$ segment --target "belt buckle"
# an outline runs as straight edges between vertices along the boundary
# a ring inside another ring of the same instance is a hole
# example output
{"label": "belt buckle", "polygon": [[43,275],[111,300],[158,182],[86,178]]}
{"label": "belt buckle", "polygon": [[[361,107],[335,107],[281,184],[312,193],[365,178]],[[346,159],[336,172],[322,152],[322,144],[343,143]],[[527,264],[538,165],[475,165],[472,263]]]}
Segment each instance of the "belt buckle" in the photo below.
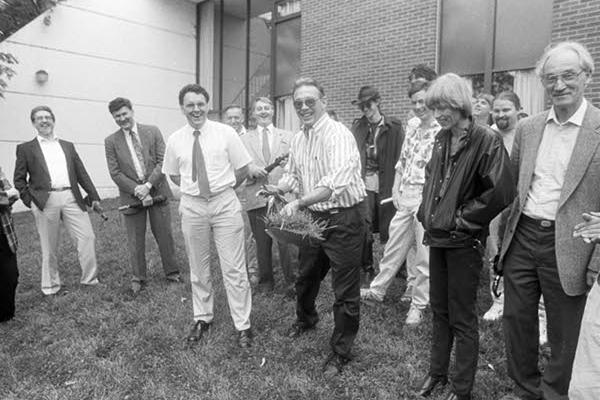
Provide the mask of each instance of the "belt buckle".
{"label": "belt buckle", "polygon": [[540,222],[540,226],[546,228],[548,228],[552,226],[552,222],[548,220],[543,220]]}

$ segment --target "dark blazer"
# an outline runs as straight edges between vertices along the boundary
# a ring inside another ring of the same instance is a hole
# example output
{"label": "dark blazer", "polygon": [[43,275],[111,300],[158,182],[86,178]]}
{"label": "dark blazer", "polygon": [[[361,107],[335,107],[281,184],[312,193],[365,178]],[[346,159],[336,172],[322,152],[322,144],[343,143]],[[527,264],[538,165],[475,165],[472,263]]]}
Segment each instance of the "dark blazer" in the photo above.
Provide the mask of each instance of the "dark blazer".
{"label": "dark blazer", "polygon": [[[393,184],[396,172],[395,167],[400,155],[405,135],[401,122],[395,118],[384,116],[384,125],[380,130],[377,140],[377,149],[379,169],[379,194],[381,199],[391,197]],[[369,123],[367,118],[364,116],[354,121],[351,130],[355,137],[361,158],[361,174],[364,179],[366,170],[366,155],[365,144],[369,131]]]}
{"label": "dark blazer", "polygon": [[[573,227],[582,220],[581,213],[600,210],[600,110],[589,103],[566,171],[555,220],[555,247],[558,271],[562,287],[566,295],[575,296],[583,294],[587,291],[586,278],[587,270],[596,271],[600,270],[600,247],[586,243],[580,238],[573,238]],[[514,176],[518,178],[517,184],[518,194],[510,209],[503,236],[501,258],[501,262],[508,250],[525,204],[527,196],[532,180],[539,146],[542,138],[548,112],[546,111],[520,121],[517,127],[511,155],[511,160]]]}
{"label": "dark blazer", "polygon": [[[32,140],[18,145],[16,151],[17,156],[14,174],[14,181],[15,187],[20,193],[21,200],[30,209],[32,201],[42,211],[48,199],[51,186],[50,177],[45,159],[37,137]],[[86,211],[86,206],[79,187],[80,185],[89,196],[88,201],[100,201],[100,197],[79,156],[72,142],[58,139],[65,155],[71,190],[75,199],[82,210]]]}
{"label": "dark blazer", "polygon": [[[105,139],[105,151],[108,168],[112,179],[119,188],[121,205],[133,204],[139,201],[134,194],[136,186],[148,182],[152,183],[151,196],[161,195],[167,198],[173,197],[165,176],[162,172],[162,167],[165,149],[165,143],[161,133],[157,127],[138,123],[137,126],[139,138],[142,146],[146,175],[144,180],[139,180],[134,164],[133,159],[125,138],[125,133],[120,129]],[[130,208],[124,213],[131,214],[141,211],[141,208]]]}

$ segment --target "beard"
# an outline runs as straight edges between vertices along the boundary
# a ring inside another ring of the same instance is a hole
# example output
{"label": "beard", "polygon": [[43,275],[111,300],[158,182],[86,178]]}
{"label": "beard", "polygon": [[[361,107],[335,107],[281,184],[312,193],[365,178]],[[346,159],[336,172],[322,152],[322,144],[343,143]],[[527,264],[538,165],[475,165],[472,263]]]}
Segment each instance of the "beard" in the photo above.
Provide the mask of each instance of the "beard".
{"label": "beard", "polygon": [[498,119],[495,121],[498,128],[499,129],[503,131],[508,129],[510,125],[510,123],[509,119],[503,118],[499,119]]}

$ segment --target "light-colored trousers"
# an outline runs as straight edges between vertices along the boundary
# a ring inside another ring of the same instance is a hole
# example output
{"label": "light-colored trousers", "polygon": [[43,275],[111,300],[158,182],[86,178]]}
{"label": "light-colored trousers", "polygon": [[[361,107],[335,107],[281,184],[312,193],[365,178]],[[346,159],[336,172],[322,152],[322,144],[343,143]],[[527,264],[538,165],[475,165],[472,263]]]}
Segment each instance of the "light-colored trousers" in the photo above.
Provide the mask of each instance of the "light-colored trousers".
{"label": "light-colored trousers", "polygon": [[412,291],[412,305],[422,309],[429,304],[429,250],[423,243],[424,230],[421,224],[416,218],[416,214],[421,201],[421,194],[420,187],[416,187],[412,190],[403,190],[401,198],[401,208],[397,210],[390,223],[389,232],[389,238],[384,249],[384,253],[379,265],[380,271],[370,284],[370,290],[380,297],[384,297],[387,290],[401,266],[405,262],[410,249],[414,249],[415,253],[414,262],[407,263],[407,285]]}
{"label": "light-colored trousers", "polygon": [[97,274],[97,264],[95,252],[95,237],[88,213],[81,210],[70,190],[58,192],[51,192],[42,212],[33,202],[31,206],[40,238],[42,257],[41,289],[44,294],[49,295],[57,293],[61,287],[61,282],[58,267],[58,253],[60,222],[61,218],[70,235],[76,240],[77,244],[78,257],[82,272],[80,283],[86,285],[93,285],[98,283]]}
{"label": "light-colored trousers", "polygon": [[192,290],[194,321],[202,320],[209,323],[213,320],[214,300],[210,268],[210,235],[212,230],[219,258],[222,275],[227,295],[231,316],[237,330],[244,330],[250,328],[251,292],[245,265],[244,236],[244,227],[240,203],[233,189],[229,189],[207,200],[195,196],[182,195],[179,209],[181,216],[181,223],[190,269],[190,279]]}
{"label": "light-colored trousers", "polygon": [[593,286],[588,296],[583,317],[572,371],[572,375],[569,390],[569,400],[595,400],[600,399],[600,285],[597,281]]}

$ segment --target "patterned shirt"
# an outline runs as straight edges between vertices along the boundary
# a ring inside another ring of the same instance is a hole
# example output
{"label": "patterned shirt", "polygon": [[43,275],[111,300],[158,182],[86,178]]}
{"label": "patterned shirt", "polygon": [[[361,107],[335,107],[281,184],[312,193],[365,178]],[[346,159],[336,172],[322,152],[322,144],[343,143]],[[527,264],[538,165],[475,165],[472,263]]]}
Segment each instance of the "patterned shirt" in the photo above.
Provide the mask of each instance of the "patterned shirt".
{"label": "patterned shirt", "polygon": [[290,157],[280,182],[290,187],[302,195],[313,191],[318,187],[326,187],[333,191],[329,200],[310,205],[309,208],[315,211],[325,211],[333,208],[344,207],[351,207],[363,200],[366,195],[365,186],[361,176],[361,164],[360,157],[354,136],[342,123],[334,121],[325,113],[306,133],[302,130],[293,137],[290,149]]}
{"label": "patterned shirt", "polygon": [[[11,214],[9,206],[4,208],[0,208],[0,233],[5,235],[7,239],[10,248],[14,254],[16,254],[18,245],[18,240],[14,228]],[[6,191],[12,188],[11,184],[5,176],[1,168],[0,169],[0,191]]]}
{"label": "patterned shirt", "polygon": [[433,119],[429,126],[422,126],[421,119],[414,117],[408,121],[405,139],[400,157],[396,165],[396,170],[402,174],[401,186],[412,185],[423,185],[425,181],[425,167],[431,157],[436,135],[441,128],[437,121]]}

